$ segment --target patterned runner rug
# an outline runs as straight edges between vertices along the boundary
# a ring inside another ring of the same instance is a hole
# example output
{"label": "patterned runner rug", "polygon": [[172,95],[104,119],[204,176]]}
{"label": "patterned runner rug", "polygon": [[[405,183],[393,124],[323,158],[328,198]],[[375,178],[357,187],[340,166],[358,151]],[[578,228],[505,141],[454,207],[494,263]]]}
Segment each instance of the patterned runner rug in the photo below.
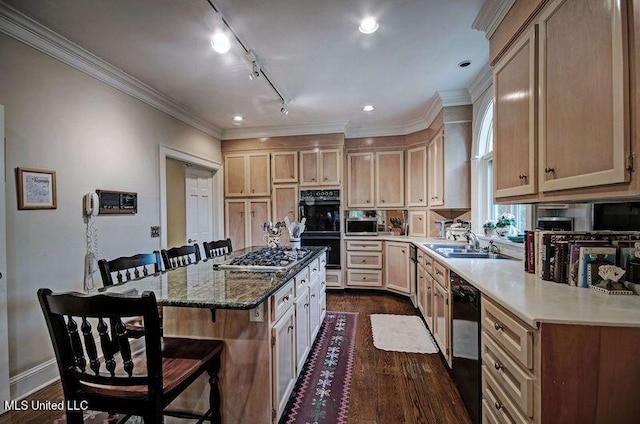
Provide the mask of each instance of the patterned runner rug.
{"label": "patterned runner rug", "polygon": [[305,423],[324,424],[340,424],[347,423],[351,384],[358,314],[342,312],[327,312],[323,325],[290,397],[288,404],[279,424]]}

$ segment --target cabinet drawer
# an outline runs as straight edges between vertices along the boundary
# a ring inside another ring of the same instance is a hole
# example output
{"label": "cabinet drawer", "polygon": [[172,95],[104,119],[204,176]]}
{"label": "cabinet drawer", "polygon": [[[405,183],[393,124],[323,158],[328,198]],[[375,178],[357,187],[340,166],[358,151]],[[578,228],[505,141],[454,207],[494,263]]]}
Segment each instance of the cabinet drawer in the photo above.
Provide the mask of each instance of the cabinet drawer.
{"label": "cabinet drawer", "polygon": [[315,282],[318,278],[320,275],[319,258],[317,258],[311,262],[308,266],[309,274],[309,281],[311,282]]}
{"label": "cabinet drawer", "polygon": [[534,390],[533,386],[534,381],[532,376],[526,372],[505,352],[491,338],[486,332],[482,332],[482,363],[486,365],[488,370],[502,389],[514,402],[526,416],[533,417],[533,396]]}
{"label": "cabinet drawer", "polygon": [[487,366],[483,365],[482,380],[483,409],[487,403],[487,407],[492,408],[493,415],[501,422],[508,423],[525,424],[529,422],[521,413],[500,387],[487,369]]}
{"label": "cabinet drawer", "polygon": [[425,271],[427,272],[433,277],[435,276],[435,272],[433,266],[434,262],[433,258],[426,254],[424,256],[424,262],[423,260]]}
{"label": "cabinet drawer", "polygon": [[501,424],[504,422],[496,416],[496,411],[493,405],[490,405],[488,399],[482,399],[482,418],[481,422],[484,424]]}
{"label": "cabinet drawer", "polygon": [[365,268],[382,269],[382,252],[350,251],[347,254],[347,267],[352,268]]}
{"label": "cabinet drawer", "polygon": [[341,276],[342,275],[340,271],[336,272],[330,271],[326,271],[326,286],[329,287],[335,287],[340,288],[342,287]]}
{"label": "cabinet drawer", "polygon": [[533,330],[526,326],[491,302],[488,298],[483,296],[482,309],[482,329],[492,336],[506,352],[510,353],[519,363],[529,369],[533,369]]}
{"label": "cabinet drawer", "polygon": [[419,264],[423,264],[424,258],[426,256],[422,250],[418,249],[417,250],[417,261]]}
{"label": "cabinet drawer", "polygon": [[295,295],[296,297],[304,291],[304,289],[308,284],[310,280],[309,279],[309,275],[308,268],[305,268],[304,270],[300,272],[294,277],[295,283]]}
{"label": "cabinet drawer", "polygon": [[287,283],[270,298],[271,306],[271,318],[272,322],[276,322],[294,303],[294,278]]}
{"label": "cabinet drawer", "polygon": [[439,263],[433,260],[433,276],[440,285],[445,288],[449,287],[448,276],[448,269]]}
{"label": "cabinet drawer", "polygon": [[371,241],[349,240],[346,242],[347,250],[355,250],[376,251],[382,251],[382,241]]}
{"label": "cabinet drawer", "polygon": [[382,287],[382,271],[374,270],[347,270],[347,286],[369,286]]}

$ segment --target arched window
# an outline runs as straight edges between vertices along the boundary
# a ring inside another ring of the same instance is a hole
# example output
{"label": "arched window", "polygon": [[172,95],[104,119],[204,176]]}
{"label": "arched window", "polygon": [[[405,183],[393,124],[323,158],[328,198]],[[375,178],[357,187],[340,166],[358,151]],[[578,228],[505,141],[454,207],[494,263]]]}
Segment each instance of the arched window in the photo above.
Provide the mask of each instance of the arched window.
{"label": "arched window", "polygon": [[489,219],[496,219],[504,213],[510,213],[514,215],[516,220],[516,226],[521,233],[526,229],[528,221],[528,209],[526,205],[499,205],[494,203],[493,192],[493,122],[493,106],[494,102],[492,99],[486,107],[482,115],[477,137],[477,165],[476,169],[478,194],[475,205],[478,209],[478,218],[480,218],[480,224],[475,226],[478,230],[482,227],[482,223]]}

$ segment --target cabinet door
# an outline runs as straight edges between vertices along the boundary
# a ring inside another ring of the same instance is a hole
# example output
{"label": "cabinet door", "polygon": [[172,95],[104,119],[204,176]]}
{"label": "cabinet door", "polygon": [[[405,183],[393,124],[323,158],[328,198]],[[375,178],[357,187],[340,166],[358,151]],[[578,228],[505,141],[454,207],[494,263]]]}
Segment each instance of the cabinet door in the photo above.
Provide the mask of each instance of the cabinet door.
{"label": "cabinet door", "polygon": [[321,172],[320,181],[322,185],[339,185],[341,181],[341,169],[340,150],[323,150],[319,152],[320,156],[320,168]]}
{"label": "cabinet door", "polygon": [[409,276],[410,275],[409,268],[410,264],[409,255],[409,246],[407,243],[387,242],[385,244],[385,274],[386,288],[408,294],[411,294],[411,286]]}
{"label": "cabinet door", "polygon": [[241,249],[246,247],[246,237],[247,233],[246,218],[246,201],[242,200],[227,200],[225,203],[225,215],[226,229],[225,227],[226,236],[231,239],[234,249]]}
{"label": "cabinet door", "polygon": [[247,196],[246,189],[246,157],[243,153],[239,155],[229,155],[225,156],[225,194],[227,197],[238,196]]}
{"label": "cabinet door", "polygon": [[319,171],[318,164],[319,160],[318,156],[318,152],[314,151],[300,151],[300,185],[310,186],[314,186],[319,185]]}
{"label": "cabinet door", "polygon": [[277,417],[280,417],[287,403],[290,394],[296,382],[295,332],[295,325],[294,308],[292,307],[272,326],[272,373],[274,404],[277,410]]}
{"label": "cabinet door", "polygon": [[424,315],[426,323],[428,327],[433,334],[434,330],[434,285],[435,283],[433,278],[425,268],[424,272],[425,288],[425,296],[424,305],[425,311]]}
{"label": "cabinet door", "polygon": [[321,313],[320,302],[322,299],[320,297],[320,289],[321,285],[319,280],[317,278],[309,287],[310,295],[309,306],[310,310],[309,321],[311,340],[314,340],[317,334],[320,327],[320,315]]}
{"label": "cabinet door", "polygon": [[271,171],[272,179],[271,183],[294,183],[298,181],[298,152],[274,152],[272,155],[272,167]]}
{"label": "cabinet door", "polygon": [[270,181],[270,177],[269,154],[248,154],[249,184],[249,195],[254,196],[269,196],[271,184]]}
{"label": "cabinet door", "polygon": [[305,286],[302,293],[298,295],[295,303],[296,325],[296,354],[297,374],[301,371],[303,367],[311,345],[310,330],[310,324],[309,317],[310,312],[309,295],[309,288]]}
{"label": "cabinet door", "polygon": [[407,207],[423,207],[427,206],[427,146],[423,146],[407,150],[407,169],[408,173],[407,182]]}
{"label": "cabinet door", "polygon": [[443,191],[444,186],[443,182],[444,174],[444,154],[443,150],[444,134],[441,130],[431,142],[428,147],[428,170],[429,174],[428,183],[428,188],[429,206],[440,206],[444,205],[444,195]]}
{"label": "cabinet door", "polygon": [[408,211],[409,227],[409,235],[416,237],[427,237],[427,211]]}
{"label": "cabinet door", "polygon": [[539,18],[540,49],[539,72],[540,77],[539,126],[540,147],[539,162],[539,188],[542,192],[586,187],[629,181],[630,175],[624,164],[629,151],[628,116],[628,100],[625,95],[627,69],[625,65],[627,61],[626,0],[555,0],[546,7]]}
{"label": "cabinet door", "polygon": [[396,151],[392,152],[376,152],[376,206],[381,208],[396,207],[404,207],[404,180],[405,176],[404,169],[404,151]]}
{"label": "cabinet door", "polygon": [[352,153],[348,155],[348,167],[347,174],[348,196],[347,207],[361,207],[370,208],[374,206],[374,153]]}
{"label": "cabinet door", "polygon": [[270,214],[270,200],[249,200],[249,209],[250,213],[248,217],[248,226],[250,230],[249,236],[250,246],[265,246],[263,224],[268,221],[271,221]]}
{"label": "cabinet door", "polygon": [[516,43],[494,69],[494,136],[493,157],[494,169],[493,173],[495,194],[495,198],[531,194],[536,192],[535,163],[536,134],[535,125],[535,53],[535,33],[533,29]]}
{"label": "cabinet door", "polygon": [[298,186],[294,184],[289,184],[287,185],[274,185],[272,197],[273,205],[273,212],[272,216],[274,221],[283,221],[286,215],[292,221],[297,221],[298,213]]}
{"label": "cabinet door", "polygon": [[449,354],[448,325],[449,327],[448,318],[449,320],[448,305],[449,300],[447,290],[443,288],[440,284],[436,283],[434,285],[434,313],[433,334],[436,341],[446,360],[450,363]]}

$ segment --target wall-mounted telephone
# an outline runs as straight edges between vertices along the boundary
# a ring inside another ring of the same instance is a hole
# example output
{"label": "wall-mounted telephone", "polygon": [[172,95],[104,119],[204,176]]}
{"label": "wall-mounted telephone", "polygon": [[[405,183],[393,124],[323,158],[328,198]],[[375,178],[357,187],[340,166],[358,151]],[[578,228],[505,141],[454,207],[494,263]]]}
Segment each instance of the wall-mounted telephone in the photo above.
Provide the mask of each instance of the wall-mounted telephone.
{"label": "wall-mounted telephone", "polygon": [[84,195],[84,208],[86,216],[97,216],[99,211],[99,196],[95,192],[91,192]]}

